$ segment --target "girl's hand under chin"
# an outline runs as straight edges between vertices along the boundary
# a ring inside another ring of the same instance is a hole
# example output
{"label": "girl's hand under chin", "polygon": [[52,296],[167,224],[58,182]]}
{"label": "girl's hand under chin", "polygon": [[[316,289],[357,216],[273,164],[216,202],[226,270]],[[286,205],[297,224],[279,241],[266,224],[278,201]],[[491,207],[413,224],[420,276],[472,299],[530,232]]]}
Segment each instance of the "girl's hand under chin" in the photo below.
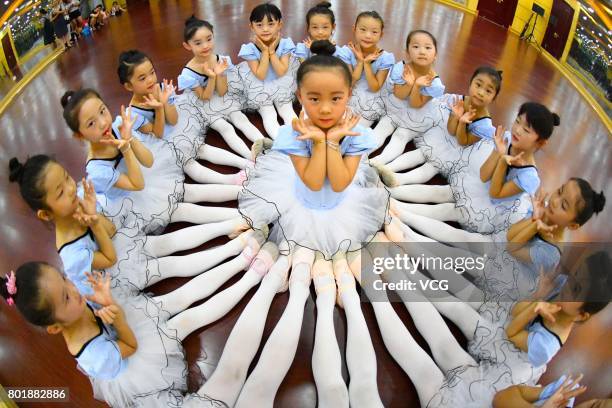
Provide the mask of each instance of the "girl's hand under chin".
{"label": "girl's hand under chin", "polygon": [[293,129],[301,135],[297,137],[297,140],[311,140],[315,143],[320,143],[326,141],[326,136],[324,131],[310,123],[310,121],[304,119],[304,113],[305,112],[301,111],[299,117],[293,119],[292,124]]}
{"label": "girl's hand under chin", "polygon": [[360,136],[360,133],[351,130],[359,123],[360,117],[359,115],[355,115],[349,110],[339,122],[335,126],[328,130],[327,135],[327,140],[331,142],[339,143],[342,138],[346,136]]}

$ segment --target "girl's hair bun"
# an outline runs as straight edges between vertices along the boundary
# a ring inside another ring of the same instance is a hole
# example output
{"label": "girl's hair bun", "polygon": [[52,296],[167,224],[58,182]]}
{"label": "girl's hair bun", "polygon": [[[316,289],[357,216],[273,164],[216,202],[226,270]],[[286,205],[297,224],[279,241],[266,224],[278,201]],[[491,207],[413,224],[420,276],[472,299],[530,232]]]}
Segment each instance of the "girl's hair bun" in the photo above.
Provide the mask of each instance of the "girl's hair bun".
{"label": "girl's hair bun", "polygon": [[312,43],[310,49],[313,54],[320,55],[332,56],[336,51],[336,46],[327,40],[317,40]]}
{"label": "girl's hair bun", "polygon": [[21,163],[19,161],[16,157],[14,157],[10,159],[9,164],[9,181],[12,182],[16,182],[21,183],[24,171],[24,165]]}
{"label": "girl's hair bun", "polygon": [[61,98],[61,104],[64,109],[66,106],[70,101],[75,92],[71,90],[69,90],[65,92]]}
{"label": "girl's hair bun", "polygon": [[560,118],[557,113],[552,113],[553,121],[554,126],[559,126],[560,124]]}

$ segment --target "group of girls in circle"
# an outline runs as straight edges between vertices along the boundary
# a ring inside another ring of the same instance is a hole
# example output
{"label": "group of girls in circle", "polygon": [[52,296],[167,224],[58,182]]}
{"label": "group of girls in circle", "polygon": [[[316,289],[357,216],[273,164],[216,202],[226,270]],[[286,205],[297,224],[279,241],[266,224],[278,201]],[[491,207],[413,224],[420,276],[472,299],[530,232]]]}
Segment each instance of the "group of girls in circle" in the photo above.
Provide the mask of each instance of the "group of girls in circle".
{"label": "group of girls in circle", "polygon": [[[469,251],[458,243],[488,242],[502,247],[483,270],[449,276],[447,271],[427,270],[428,275],[452,281],[448,294],[398,293],[430,347],[433,358],[418,345],[387,300],[372,302],[386,348],[414,383],[422,406],[563,406],[586,389],[567,375],[543,388],[533,387],[574,327],[608,305],[610,258],[605,252],[594,253],[574,271],[555,275],[565,231],[578,228],[603,209],[605,198],[581,178],[571,178],[551,195],[543,194],[534,153],[547,144],[560,118],[538,102],[523,103],[509,132],[495,126],[488,109],[501,91],[502,73],[488,66],[479,67],[471,77],[466,95],[448,94],[435,69],[437,40],[424,29],[407,34],[405,60],[396,62],[394,55],[379,48],[385,22],[375,10],[359,13],[353,27],[353,41],[342,47],[334,44],[335,15],[326,1],[311,7],[306,16],[307,39],[297,44],[282,35],[282,12],[269,2],[253,8],[249,19],[252,38],[240,48],[238,66],[230,56],[216,54],[213,25],[192,16],[185,23],[183,47],[192,54],[176,81],[160,80],[150,57],[134,49],[119,56],[118,78],[132,98],[114,120],[100,93],[90,88],[66,92],[61,101],[66,123],[76,138],[87,144],[86,177],[78,184],[58,161],[45,154],[9,162],[10,180],[18,183],[22,197],[42,221],[53,223],[62,269],[43,262],[29,262],[4,276],[0,292],[29,322],[63,337],[80,370],[91,379],[95,397],[113,406],[270,406],[295,356],[310,284],[315,285],[317,317],[312,363],[319,406],[383,406],[377,385],[376,358],[355,285],[362,282],[361,265],[384,244],[389,257],[395,250],[417,255],[429,250],[423,243],[439,242],[458,255]],[[196,393],[187,393],[187,369],[181,341],[190,333],[223,317],[256,285],[260,285],[233,328],[214,373]],[[290,290],[289,302],[250,374],[249,369],[260,344],[267,314],[275,293]],[[341,356],[334,330],[334,304],[344,307],[348,324],[346,358],[350,379],[348,387],[341,374]],[[171,293],[154,297],[142,291],[167,277],[194,277]],[[226,234],[227,244],[182,256],[172,256]],[[234,152],[205,144],[206,129],[216,129]],[[460,347],[440,315],[456,323],[468,339],[468,351]],[[221,174],[202,165],[198,160],[236,167],[236,174]],[[268,139],[247,119],[246,109],[260,113]],[[186,221],[194,225],[161,235],[168,223]],[[438,172],[449,180],[446,186],[423,185]],[[238,200],[238,209],[198,204]],[[243,272],[237,283],[217,292],[228,279]],[[394,280],[407,277],[386,273],[376,279]],[[381,154],[368,159],[391,136]],[[464,229],[453,228],[444,221],[457,221]],[[295,97],[302,107],[298,116],[293,107]],[[234,128],[254,144],[250,149]],[[412,139],[417,149],[403,152]]]}

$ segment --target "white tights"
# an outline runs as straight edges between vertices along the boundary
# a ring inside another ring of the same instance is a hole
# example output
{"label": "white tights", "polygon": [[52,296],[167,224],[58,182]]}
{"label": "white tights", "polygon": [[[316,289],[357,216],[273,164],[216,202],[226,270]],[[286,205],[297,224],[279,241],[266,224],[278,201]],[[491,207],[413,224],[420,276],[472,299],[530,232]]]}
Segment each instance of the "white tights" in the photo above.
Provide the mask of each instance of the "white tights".
{"label": "white tights", "polygon": [[234,208],[221,207],[203,206],[190,203],[180,202],[172,213],[170,219],[170,223],[179,222],[187,222],[195,224],[201,224],[222,221],[241,216],[238,210]]}
{"label": "white tights", "polygon": [[411,130],[404,128],[397,128],[392,135],[389,144],[385,147],[380,155],[373,158],[376,162],[383,164],[387,164],[395,159],[403,153],[407,144],[414,138],[417,133]]}
{"label": "white tights", "polygon": [[349,408],[349,394],[341,373],[341,357],[335,333],[333,312],[336,298],[336,289],[331,262],[323,259],[316,259],[313,268],[313,280],[317,293],[316,306],[317,312],[315,338],[312,360],[313,375],[317,389],[318,407],[323,408]]}
{"label": "white tights", "polygon": [[383,116],[373,130],[373,135],[376,141],[376,146],[374,150],[376,150],[381,147],[389,136],[394,132],[396,128],[392,121],[390,117],[386,116]]}
{"label": "white tights", "polygon": [[241,184],[241,180],[240,176],[243,171],[233,174],[223,174],[203,166],[194,159],[187,162],[184,167],[184,172],[192,179],[198,183],[211,184],[219,184],[234,185]]}
{"label": "white tights", "polygon": [[240,111],[237,111],[230,113],[229,118],[232,123],[237,128],[251,141],[253,142],[259,139],[263,139],[264,137],[257,127],[254,126],[249,120],[245,114]]}
{"label": "white tights", "polygon": [[287,257],[281,256],[263,278],[261,284],[243,311],[235,325],[228,339],[218,364],[212,375],[199,390],[198,394],[204,395],[215,400],[221,401],[230,407],[234,406],[245,381],[248,369],[259,347],[268,311],[275,294],[283,287],[286,282],[289,263]]}
{"label": "white tights", "polygon": [[298,343],[301,329],[305,303],[310,294],[309,290],[311,269],[314,258],[314,254],[310,249],[298,248],[292,257],[292,266],[289,284],[290,295],[288,303],[281,317],[267,341],[258,362],[241,391],[235,407],[253,407],[272,408],[277,391],[293,361]]}
{"label": "white tights", "polygon": [[147,284],[149,286],[170,277],[189,277],[198,275],[217,265],[225,260],[238,254],[249,244],[253,250],[258,250],[265,240],[262,233],[249,230],[238,237],[230,241],[223,245],[191,254],[180,256],[166,256],[154,259],[148,263],[153,264]]}
{"label": "white tights", "polygon": [[236,234],[248,228],[245,220],[241,217],[237,217],[229,220],[213,223],[192,226],[175,231],[170,233],[157,236],[148,236],[144,248],[145,252],[152,257],[162,257],[180,251],[194,248],[219,236]]}
{"label": "white tights", "polygon": [[241,138],[237,134],[234,128],[230,123],[223,119],[218,119],[213,122],[210,127],[219,133],[230,148],[241,156],[247,159],[251,158],[250,150]]}
{"label": "white tights", "polygon": [[355,288],[355,280],[348,266],[346,258],[334,259],[333,263],[334,273],[338,282],[339,292],[347,319],[347,334],[346,359],[350,377],[349,390],[350,403],[351,407],[383,407],[378,391],[376,374],[377,370],[375,353],[364,317],[361,308],[360,300]]}
{"label": "white tights", "polygon": [[265,130],[270,138],[275,139],[277,135],[280,126],[277,119],[277,110],[285,124],[291,124],[292,120],[297,117],[290,102],[282,105],[277,104],[273,105],[262,106],[258,111],[262,118]]}
{"label": "white tights", "polygon": [[454,202],[454,200],[451,187],[447,185],[426,185],[416,184],[414,185],[404,185],[390,189],[391,195],[394,198],[398,200],[416,203],[445,203]]}
{"label": "white tights", "polygon": [[250,158],[244,158],[226,150],[208,144],[204,144],[197,150],[197,159],[204,160],[214,164],[232,166],[240,169],[244,169],[248,167],[250,163]]}
{"label": "white tights", "polygon": [[184,202],[189,203],[209,202],[214,203],[218,203],[237,200],[239,193],[242,189],[242,186],[238,185],[212,184],[208,184],[204,185],[200,184],[192,184],[184,183]]}

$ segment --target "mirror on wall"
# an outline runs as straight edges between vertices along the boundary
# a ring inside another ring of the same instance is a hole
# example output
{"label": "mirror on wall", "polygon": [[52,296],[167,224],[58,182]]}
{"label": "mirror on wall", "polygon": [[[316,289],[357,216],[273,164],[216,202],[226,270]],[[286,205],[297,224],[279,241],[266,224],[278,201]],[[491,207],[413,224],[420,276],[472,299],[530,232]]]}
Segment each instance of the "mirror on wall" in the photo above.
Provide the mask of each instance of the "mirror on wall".
{"label": "mirror on wall", "polygon": [[608,115],[612,117],[612,29],[609,16],[610,11],[603,2],[588,0],[581,0],[581,9],[574,38],[567,61],[570,68],[603,108],[607,111]]}
{"label": "mirror on wall", "polygon": [[[103,0],[22,0],[0,0],[0,15],[4,16],[0,28],[0,101],[11,92],[25,75],[50,57],[75,44],[77,34],[81,34],[87,21],[85,16],[89,15],[96,5],[104,5]],[[69,18],[80,11],[80,18]]]}

